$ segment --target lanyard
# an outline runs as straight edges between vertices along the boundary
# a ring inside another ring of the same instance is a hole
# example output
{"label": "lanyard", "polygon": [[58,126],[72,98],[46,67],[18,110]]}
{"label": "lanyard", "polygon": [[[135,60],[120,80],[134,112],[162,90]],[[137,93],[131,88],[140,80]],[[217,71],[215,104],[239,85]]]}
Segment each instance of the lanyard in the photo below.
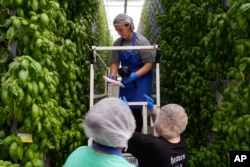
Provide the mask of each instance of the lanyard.
{"label": "lanyard", "polygon": [[101,144],[94,142],[92,146],[94,148],[100,151],[102,151],[106,153],[120,156],[123,156],[121,152],[116,148],[107,146],[105,146]]}

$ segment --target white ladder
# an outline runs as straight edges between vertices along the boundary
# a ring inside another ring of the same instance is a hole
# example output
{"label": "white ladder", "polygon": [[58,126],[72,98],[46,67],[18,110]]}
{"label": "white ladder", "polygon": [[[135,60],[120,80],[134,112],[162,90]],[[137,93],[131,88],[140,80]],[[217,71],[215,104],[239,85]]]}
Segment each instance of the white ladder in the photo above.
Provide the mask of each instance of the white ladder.
{"label": "white ladder", "polygon": [[[92,46],[90,49],[90,101],[89,105],[90,109],[94,104],[94,100],[99,98],[110,97],[118,97],[119,99],[119,86],[111,84],[107,84],[107,82],[105,82],[105,93],[96,95],[94,92],[94,64],[96,63],[97,57],[101,62],[106,70],[106,77],[109,73],[109,69],[104,62],[101,57],[97,52],[97,51],[118,50],[132,50],[155,49],[156,51],[156,72],[155,70],[156,78],[155,76],[156,82],[156,96],[155,94],[156,101],[155,108],[157,112],[160,110],[160,65],[159,67],[160,61],[160,49],[158,45],[152,45],[148,46]],[[157,135],[154,129],[153,128],[153,122],[150,116],[150,123],[148,126],[148,114],[147,105],[148,105],[146,101],[141,101],[143,102],[128,102],[128,105],[131,106],[139,105],[142,106],[143,125],[142,129],[142,133],[145,134],[151,133],[149,134]],[[138,165],[138,161],[137,160],[134,156],[129,153],[124,153],[123,156],[131,163],[137,166]],[[88,146],[92,145],[93,141],[94,140],[90,139],[88,141]]]}

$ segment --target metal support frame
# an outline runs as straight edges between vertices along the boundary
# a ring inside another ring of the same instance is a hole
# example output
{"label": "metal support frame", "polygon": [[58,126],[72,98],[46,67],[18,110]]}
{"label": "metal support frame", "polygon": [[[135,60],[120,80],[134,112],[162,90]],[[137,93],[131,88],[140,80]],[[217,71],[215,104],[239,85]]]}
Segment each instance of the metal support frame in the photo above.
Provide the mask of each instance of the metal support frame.
{"label": "metal support frame", "polygon": [[124,7],[124,13],[127,13],[127,0],[125,0]]}
{"label": "metal support frame", "polygon": [[160,47],[157,45],[148,45],[146,46],[92,46],[91,48],[94,53],[94,51],[103,50],[101,51],[108,50],[146,50],[153,49],[157,49]]}
{"label": "metal support frame", "polygon": [[128,102],[128,105],[131,106],[142,106],[142,110],[143,122],[142,132],[143,134],[147,134],[148,132],[147,115],[148,115],[147,112],[148,114],[147,109],[147,104],[148,106],[147,102]]}
{"label": "metal support frame", "polygon": [[[105,86],[105,93],[100,95],[95,95],[94,92],[94,65],[96,62],[96,58],[100,59],[105,68],[108,69],[101,57],[97,54],[98,49],[99,50],[133,50],[148,49],[152,49],[156,50],[156,57],[155,61],[156,65],[156,105],[156,112],[158,112],[160,108],[160,57],[160,47],[157,45],[154,45],[150,46],[98,46],[92,46],[90,49],[90,109],[94,104],[94,100],[95,98],[99,98],[110,95],[109,94],[107,88],[107,83]],[[148,103],[145,101],[142,102],[128,102],[129,107],[130,106],[138,106],[138,105],[142,106],[143,125],[142,129],[142,133],[147,134],[148,134],[149,131],[148,126],[148,112],[147,107]],[[133,155],[126,153],[122,155],[131,163],[135,165],[138,165],[138,161]],[[88,146],[92,145],[93,141],[94,140],[90,138],[89,140],[88,138]],[[150,117],[150,125],[153,125],[153,121]],[[155,129],[153,133],[155,136],[156,134]]]}
{"label": "metal support frame", "polygon": [[103,97],[107,96],[108,92],[107,94],[107,86],[105,86],[105,93],[103,94],[95,95],[94,90],[94,73],[95,69],[94,68],[94,64],[95,64],[98,57],[98,61],[99,59],[106,70],[106,73],[108,73],[108,68],[105,63],[101,57],[96,51],[97,50],[90,50],[90,58],[89,56],[90,60],[90,105],[89,103],[90,107],[91,108],[94,104],[94,99]]}
{"label": "metal support frame", "polygon": [[158,112],[160,109],[160,67],[161,51],[159,46],[156,51],[156,60],[155,58],[156,66],[156,111]]}
{"label": "metal support frame", "polygon": [[[100,60],[106,69],[107,67],[104,62],[101,58],[97,53],[98,50],[102,51],[106,50],[138,50],[155,49],[156,51],[156,62],[155,60],[156,66],[156,111],[158,112],[160,108],[160,64],[159,66],[160,60],[160,47],[157,45],[151,45],[147,46],[91,46],[90,49],[90,109],[94,104],[94,99],[107,96],[108,94],[105,87],[105,93],[100,95],[95,95],[94,92],[94,63],[96,63],[97,56]],[[148,133],[147,108],[147,102],[128,102],[129,107],[130,106],[137,105],[142,105],[143,122],[143,126],[142,133]],[[151,124],[153,124],[152,122],[151,120]]]}
{"label": "metal support frame", "polygon": [[94,64],[96,61],[96,57],[95,50],[92,51],[94,52],[90,51],[90,105],[89,103],[91,109],[92,105],[93,107],[94,101]]}

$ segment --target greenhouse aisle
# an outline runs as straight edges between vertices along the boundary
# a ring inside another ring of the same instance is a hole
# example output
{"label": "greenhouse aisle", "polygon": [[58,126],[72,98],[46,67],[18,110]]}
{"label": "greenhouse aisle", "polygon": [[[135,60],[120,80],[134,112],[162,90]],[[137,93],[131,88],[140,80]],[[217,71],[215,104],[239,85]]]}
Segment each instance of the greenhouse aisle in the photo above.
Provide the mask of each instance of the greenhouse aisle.
{"label": "greenhouse aisle", "polygon": [[[105,5],[106,14],[108,22],[108,26],[110,30],[110,33],[113,38],[113,40],[117,39],[119,37],[117,33],[114,28],[113,24],[113,20],[117,14],[118,15],[120,13],[126,13],[130,16],[132,17],[135,26],[135,30],[137,31],[139,23],[140,23],[141,13],[143,8],[144,2],[144,0],[127,0],[127,3],[125,3],[125,0],[105,0],[104,7]],[[126,4],[128,5],[125,5]]]}
{"label": "greenhouse aisle", "polygon": [[[78,147],[87,144],[88,139],[85,134],[82,124],[85,114],[89,111],[90,91],[90,63],[90,54],[89,50],[90,46],[112,46],[113,42],[118,36],[112,25],[113,20],[116,15],[125,11],[125,0],[4,0],[0,0],[0,94],[0,166],[25,167],[61,167],[70,153]],[[143,34],[151,43],[160,45],[160,66],[161,106],[171,103],[182,104],[189,117],[188,127],[183,135],[187,140],[189,156],[188,161],[188,167],[228,167],[230,163],[230,154],[236,153],[249,153],[250,147],[250,88],[249,84],[250,72],[250,32],[250,4],[248,0],[128,0],[126,12],[134,19],[137,32]],[[100,82],[100,78],[106,74],[106,70],[95,64],[95,91],[101,93],[105,90],[106,82]],[[108,62],[110,55],[106,52],[102,52],[103,60]]]}

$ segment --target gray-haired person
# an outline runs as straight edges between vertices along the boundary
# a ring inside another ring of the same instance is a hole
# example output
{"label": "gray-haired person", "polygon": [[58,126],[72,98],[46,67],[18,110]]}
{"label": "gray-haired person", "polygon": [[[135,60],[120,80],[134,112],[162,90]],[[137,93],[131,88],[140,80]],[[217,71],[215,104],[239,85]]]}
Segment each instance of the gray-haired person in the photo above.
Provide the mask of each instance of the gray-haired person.
{"label": "gray-haired person", "polygon": [[[112,51],[111,61],[110,72],[109,78],[116,79],[118,73],[122,78],[122,82],[125,86],[124,88],[120,88],[120,96],[125,96],[128,102],[139,102],[144,100],[143,94],[151,95],[152,91],[153,73],[153,68],[155,60],[155,53],[152,49],[150,50],[116,50]],[[121,13],[116,16],[113,21],[114,28],[120,36],[113,44],[115,46],[147,46],[151,43],[142,35],[138,33],[134,32],[134,26],[133,19],[125,13]],[[142,106],[130,106],[135,117],[136,121],[136,131],[141,132],[143,123],[142,114]],[[119,68],[121,64],[121,68]]]}
{"label": "gray-haired person", "polygon": [[153,119],[156,118],[154,123],[154,127],[158,135],[159,136],[154,136],[150,134],[143,134],[135,132],[132,137],[129,141],[128,148],[127,152],[129,152],[138,159],[140,167],[187,167],[187,145],[182,133],[184,132],[188,123],[188,118],[183,107],[177,104],[168,104],[162,107],[158,113],[154,110],[153,103],[153,99],[147,95],[146,97],[148,104],[148,108]]}
{"label": "gray-haired person", "polygon": [[96,103],[85,116],[84,125],[84,130],[87,136],[93,139],[94,141],[92,146],[81,146],[76,149],[70,154],[65,163],[63,167],[134,167],[126,160],[121,153],[124,147],[127,147],[127,142],[131,137],[135,130],[135,120],[131,111],[129,107],[123,101],[118,98],[113,98],[105,98]]}

